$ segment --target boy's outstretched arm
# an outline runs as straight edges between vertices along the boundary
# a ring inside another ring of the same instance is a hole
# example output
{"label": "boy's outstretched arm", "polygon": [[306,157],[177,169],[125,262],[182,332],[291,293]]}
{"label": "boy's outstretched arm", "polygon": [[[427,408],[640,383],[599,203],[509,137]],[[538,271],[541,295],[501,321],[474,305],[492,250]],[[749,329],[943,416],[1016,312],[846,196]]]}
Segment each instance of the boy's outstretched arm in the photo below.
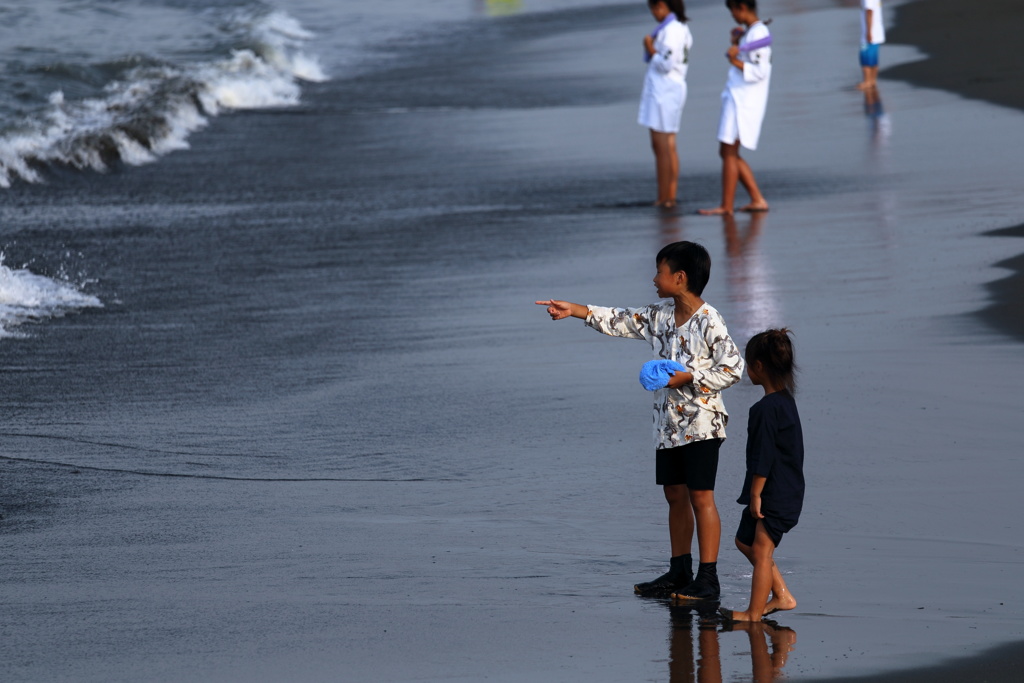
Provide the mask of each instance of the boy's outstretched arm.
{"label": "boy's outstretched arm", "polygon": [[570,317],[573,317],[586,320],[589,311],[587,306],[560,300],[546,300],[544,301],[535,301],[537,305],[547,306],[547,312],[550,316],[552,320],[559,320]]}

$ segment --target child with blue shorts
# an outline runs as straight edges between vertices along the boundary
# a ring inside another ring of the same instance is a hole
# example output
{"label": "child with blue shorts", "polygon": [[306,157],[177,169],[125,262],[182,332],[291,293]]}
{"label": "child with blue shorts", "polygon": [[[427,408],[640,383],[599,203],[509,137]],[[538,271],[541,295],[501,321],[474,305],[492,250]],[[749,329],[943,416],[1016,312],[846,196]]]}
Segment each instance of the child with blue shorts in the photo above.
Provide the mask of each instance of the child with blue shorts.
{"label": "child with blue shorts", "polygon": [[[654,580],[633,585],[636,593],[645,596],[667,597],[674,592],[699,600],[718,600],[720,591],[716,567],[722,529],[714,497],[719,452],[728,418],[720,392],[741,380],[744,361],[729,334],[721,315],[700,297],[710,275],[711,258],[701,245],[685,241],[667,245],[657,254],[654,282],[659,297],[671,299],[638,308],[612,308],[582,305],[560,300],[538,301],[554,321],[572,317],[584,320],[586,325],[607,335],[642,340],[650,344],[658,360],[679,364],[655,388],[654,427],[656,446],[656,477],[669,505],[670,570]],[[695,577],[692,568],[691,543],[696,530],[699,550],[699,566]]]}
{"label": "child with blue shorts", "polygon": [[882,0],[861,0],[861,35],[860,64],[863,72],[862,81],[858,84],[857,89],[865,90],[876,87],[879,61],[879,46],[885,42],[885,29],[882,14]]}

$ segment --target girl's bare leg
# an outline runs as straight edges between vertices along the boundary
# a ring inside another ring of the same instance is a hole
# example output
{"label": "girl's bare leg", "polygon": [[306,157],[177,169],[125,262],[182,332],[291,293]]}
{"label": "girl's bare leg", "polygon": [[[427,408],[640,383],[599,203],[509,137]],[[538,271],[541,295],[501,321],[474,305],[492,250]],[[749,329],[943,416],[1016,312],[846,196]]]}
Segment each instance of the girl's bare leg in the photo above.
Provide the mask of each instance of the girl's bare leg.
{"label": "girl's bare leg", "polygon": [[769,207],[767,202],[761,193],[753,174],[747,162],[740,157],[737,149],[738,179],[751,197],[750,203],[739,209],[740,211],[753,212],[767,211]]}
{"label": "girl's bare leg", "polygon": [[[736,546],[752,564],[755,569],[752,581],[752,592],[750,605],[746,612],[732,612],[732,618],[738,621],[757,620],[766,615],[776,612],[794,609],[797,605],[773,559],[774,545],[770,537],[764,529],[763,524],[758,522],[754,546],[747,546],[736,539]],[[762,565],[762,576],[758,575],[759,549],[762,554],[766,553],[770,567],[766,577],[770,577],[769,590],[765,590],[763,585],[766,576]],[[760,587],[763,592],[763,597],[758,591],[758,579],[763,583]],[[748,617],[753,612],[757,612],[757,617]],[[763,598],[764,602],[757,602]],[[758,609],[759,604],[764,606]]]}
{"label": "girl's bare leg", "polygon": [[736,186],[740,176],[739,163],[739,142],[731,143],[720,142],[720,156],[722,160],[722,200],[720,206],[708,209],[702,209],[697,212],[703,215],[732,215],[734,210]]}
{"label": "girl's bare leg", "polygon": [[652,148],[655,157],[658,191],[657,206],[670,207],[675,205],[678,181],[678,173],[679,165],[676,144],[676,135],[672,133],[666,133],[650,130]]}

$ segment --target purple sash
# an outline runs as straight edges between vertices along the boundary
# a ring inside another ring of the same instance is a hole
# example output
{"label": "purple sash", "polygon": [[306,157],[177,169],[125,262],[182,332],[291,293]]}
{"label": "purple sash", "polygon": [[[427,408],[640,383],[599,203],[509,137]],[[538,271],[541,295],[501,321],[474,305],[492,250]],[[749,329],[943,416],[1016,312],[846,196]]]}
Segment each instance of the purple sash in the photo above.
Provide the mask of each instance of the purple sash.
{"label": "purple sash", "polygon": [[747,52],[770,46],[772,43],[772,38],[770,34],[767,37],[754,41],[749,42],[738,47],[741,52]]}
{"label": "purple sash", "polygon": [[[662,21],[650,35],[651,39],[656,39],[659,33],[674,20],[676,20],[674,13],[670,12],[668,16]],[[649,63],[653,55],[649,54],[648,55],[645,49],[644,54],[644,61]]]}

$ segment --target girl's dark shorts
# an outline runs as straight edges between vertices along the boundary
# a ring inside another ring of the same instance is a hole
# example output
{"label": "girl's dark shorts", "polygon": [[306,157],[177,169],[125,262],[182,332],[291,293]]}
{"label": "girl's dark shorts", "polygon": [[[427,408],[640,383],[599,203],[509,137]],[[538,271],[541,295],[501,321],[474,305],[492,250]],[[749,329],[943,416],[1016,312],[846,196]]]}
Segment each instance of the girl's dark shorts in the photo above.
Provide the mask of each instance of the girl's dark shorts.
{"label": "girl's dark shorts", "polygon": [[656,450],[656,484],[661,485],[684,485],[693,490],[714,490],[716,480],[720,449],[723,439],[709,439],[695,442],[678,447]]}
{"label": "girl's dark shorts", "polygon": [[750,512],[750,507],[746,506],[743,510],[739,526],[736,533],[736,539],[741,543],[747,546],[753,546],[755,538],[757,522],[762,522],[775,547],[779,547],[783,534],[792,529],[795,524],[778,518],[767,515],[760,520],[753,517]]}

